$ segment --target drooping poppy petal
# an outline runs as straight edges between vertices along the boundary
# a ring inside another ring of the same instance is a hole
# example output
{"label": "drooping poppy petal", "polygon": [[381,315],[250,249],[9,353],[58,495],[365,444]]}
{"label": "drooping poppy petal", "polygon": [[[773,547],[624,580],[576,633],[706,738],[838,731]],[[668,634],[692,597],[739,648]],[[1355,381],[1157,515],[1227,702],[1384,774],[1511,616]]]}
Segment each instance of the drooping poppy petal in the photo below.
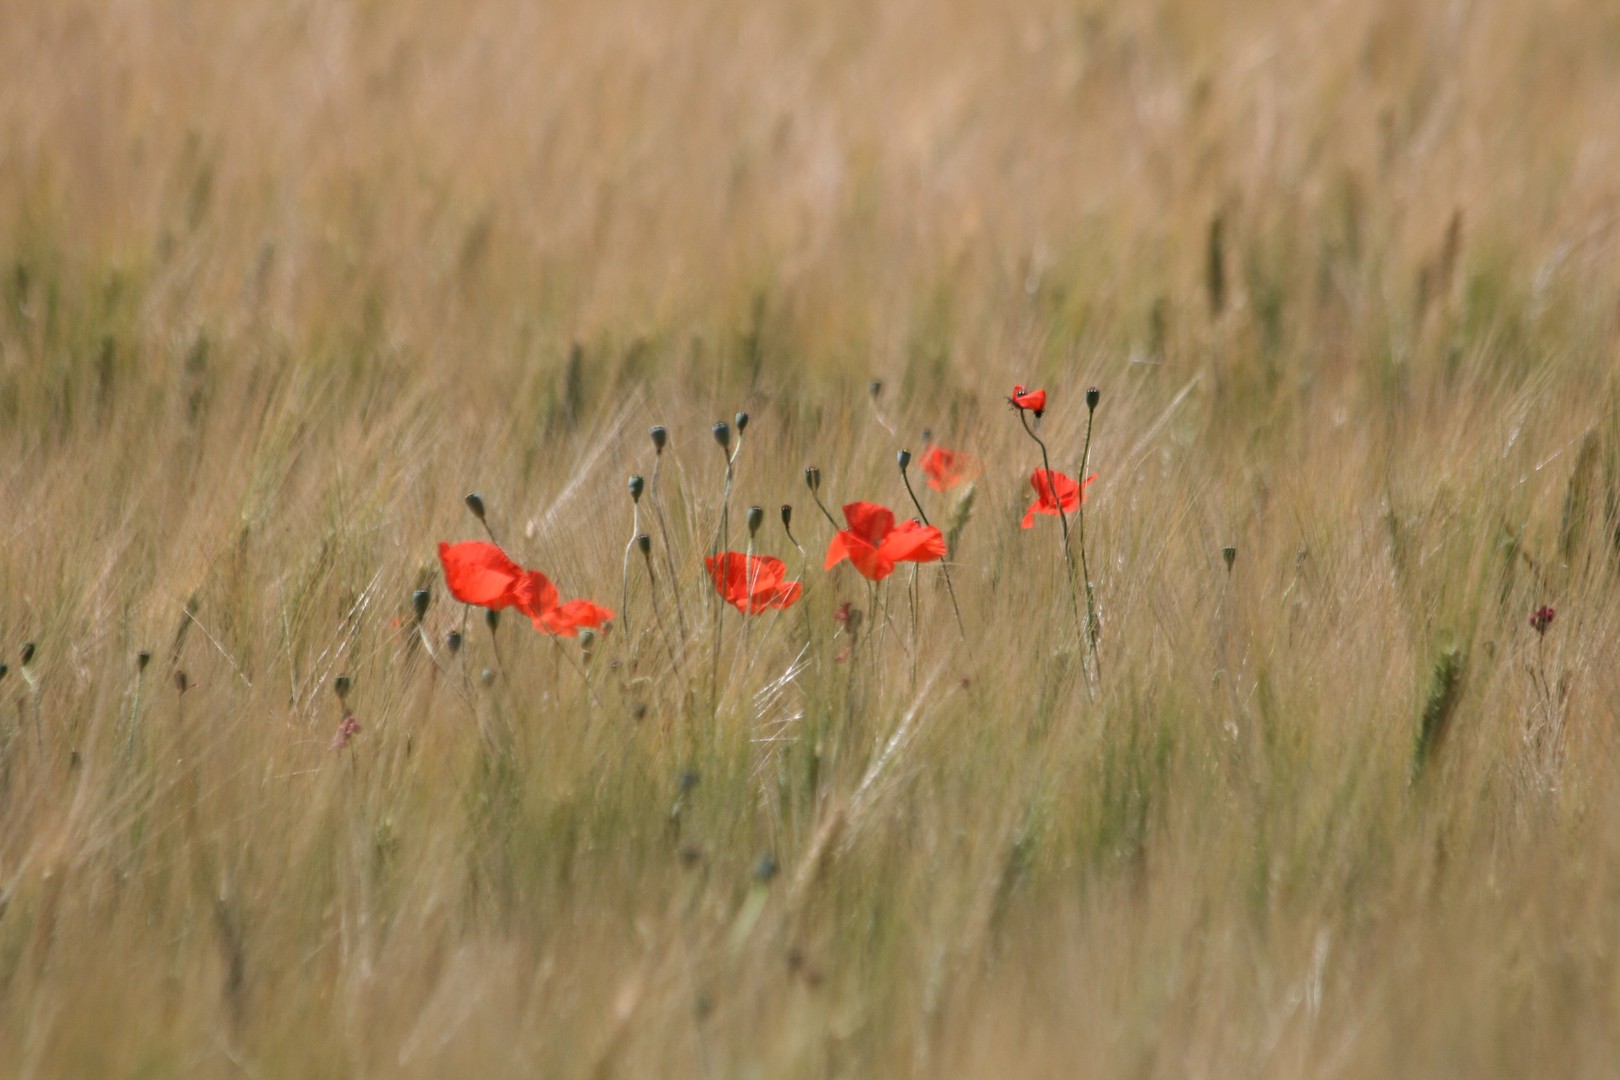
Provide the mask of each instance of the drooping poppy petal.
{"label": "drooping poppy petal", "polygon": [[518,604],[521,598],[515,590],[526,572],[494,544],[480,541],[469,541],[455,544],[441,542],[438,548],[447,586],[453,596],[459,601],[498,610]]}
{"label": "drooping poppy petal", "polygon": [[587,600],[577,599],[543,611],[536,617],[531,617],[539,629],[562,636],[574,637],[580,628],[600,628],[613,618],[613,611]]}
{"label": "drooping poppy petal", "polygon": [[894,528],[895,519],[893,513],[885,507],[868,502],[859,501],[844,505],[843,510],[850,532],[875,547],[881,544],[890,531]]}
{"label": "drooping poppy petal", "polygon": [[829,569],[847,558],[865,578],[874,581],[881,580],[893,573],[894,561],[882,554],[880,547],[869,542],[849,530],[844,530],[836,534],[829,545],[825,568]]}
{"label": "drooping poppy petal", "polygon": [[938,446],[930,446],[924,454],[919,464],[920,469],[929,477],[929,486],[937,490],[946,490],[959,484],[966,476],[966,460],[962,455]]}
{"label": "drooping poppy petal", "polygon": [[1049,477],[1045,470],[1036,469],[1030,478],[1037,495],[1037,501],[1026,512],[1021,526],[1026,529],[1031,528],[1035,513],[1058,515],[1061,509],[1064,514],[1076,510],[1084,500],[1084,487],[1096,479],[1095,473],[1079,484],[1064,474],[1052,470]]}
{"label": "drooping poppy petal", "polygon": [[560,595],[556,586],[543,574],[538,571],[529,570],[524,572],[514,588],[518,609],[534,620],[542,613],[557,608],[560,603]]}
{"label": "drooping poppy petal", "polygon": [[799,582],[783,582],[786,570],[781,560],[768,556],[750,555],[734,552],[725,552],[720,555],[707,557],[705,561],[717,591],[724,601],[733,605],[746,614],[757,614],[769,608],[787,608],[800,597],[802,587]]}
{"label": "drooping poppy petal", "polygon": [[916,520],[909,520],[897,526],[885,540],[880,550],[881,555],[893,561],[927,562],[943,558],[947,553],[947,546],[942,533],[937,527],[924,525]]}
{"label": "drooping poppy petal", "polygon": [[1026,409],[1035,413],[1038,419],[1042,414],[1046,405],[1046,393],[1044,389],[1027,390],[1021,385],[1015,385],[1010,401],[1014,407],[1021,410]]}

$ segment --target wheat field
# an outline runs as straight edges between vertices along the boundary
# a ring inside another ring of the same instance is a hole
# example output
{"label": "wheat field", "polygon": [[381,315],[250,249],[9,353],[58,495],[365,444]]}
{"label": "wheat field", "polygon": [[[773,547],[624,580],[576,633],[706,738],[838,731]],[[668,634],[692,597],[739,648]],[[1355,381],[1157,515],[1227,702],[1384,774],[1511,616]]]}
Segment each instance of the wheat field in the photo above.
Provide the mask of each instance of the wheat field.
{"label": "wheat field", "polygon": [[[1620,8],[1600,0],[983,0],[897,1],[0,0],[0,916],[0,1075],[11,1077],[1607,1077],[1620,1067],[1620,36]],[[968,482],[939,492],[907,473],[951,555],[875,584],[821,561],[834,532],[805,485],[813,465],[829,508],[865,499],[913,514],[895,454],[925,449],[924,433],[972,460]],[[604,633],[553,639],[508,610],[496,626],[447,594],[437,543],[485,538],[484,525],[516,559],[619,614]],[[1098,616],[1095,654],[1052,516],[1020,529],[1041,453],[1005,400],[1016,383],[1050,393],[1038,430],[1058,471],[1092,471],[1079,543]],[[752,550],[783,558],[804,599],[752,618],[720,605],[703,568],[719,529],[741,551],[749,505],[766,511]],[[730,494],[710,426],[746,411]],[[658,466],[657,502],[626,487]]]}

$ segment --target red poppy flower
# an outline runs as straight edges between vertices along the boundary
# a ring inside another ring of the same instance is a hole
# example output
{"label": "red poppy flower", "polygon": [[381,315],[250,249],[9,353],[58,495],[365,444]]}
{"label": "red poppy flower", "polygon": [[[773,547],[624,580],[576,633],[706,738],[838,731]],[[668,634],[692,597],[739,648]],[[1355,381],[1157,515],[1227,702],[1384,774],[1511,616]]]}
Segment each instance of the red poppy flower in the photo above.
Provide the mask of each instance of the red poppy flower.
{"label": "red poppy flower", "polygon": [[943,491],[955,486],[965,478],[967,470],[967,461],[964,456],[936,445],[928,448],[919,463],[921,469],[929,478],[929,487]]}
{"label": "red poppy flower", "polygon": [[896,563],[902,561],[925,562],[943,558],[947,551],[944,538],[939,529],[910,519],[896,526],[893,513],[881,506],[864,501],[844,505],[843,511],[849,528],[837,533],[829,545],[825,565],[828,570],[847,558],[864,577],[874,581],[881,580],[893,572]]}
{"label": "red poppy flower", "polygon": [[456,544],[440,543],[439,553],[449,591],[460,601],[496,610],[514,607],[530,618],[538,631],[573,637],[579,628],[601,626],[613,617],[613,612],[586,600],[574,600],[562,604],[556,586],[542,573],[522,568],[493,543],[470,541]]}
{"label": "red poppy flower", "polygon": [[1544,634],[1556,616],[1556,612],[1553,607],[1545,605],[1534,611],[1530,618],[1530,625],[1539,635]]}
{"label": "red poppy flower", "polygon": [[720,555],[707,557],[705,561],[717,591],[723,599],[745,614],[757,614],[770,609],[785,609],[799,600],[802,593],[802,584],[796,581],[784,581],[785,565],[781,560],[768,556],[750,555],[729,551]]}
{"label": "red poppy flower", "polygon": [[1046,403],[1046,393],[1045,389],[1027,390],[1021,385],[1014,385],[1012,396],[1008,399],[1015,409],[1032,411],[1038,419],[1042,416]]}
{"label": "red poppy flower", "polygon": [[1050,482],[1045,470],[1038,469],[1032,474],[1031,482],[1037,494],[1037,502],[1030,507],[1023,518],[1022,527],[1026,529],[1031,528],[1036,513],[1058,515],[1060,506],[1063,512],[1075,511],[1084,500],[1084,488],[1097,478],[1095,474],[1086,478],[1083,483],[1078,483],[1064,474],[1054,471],[1050,473]]}

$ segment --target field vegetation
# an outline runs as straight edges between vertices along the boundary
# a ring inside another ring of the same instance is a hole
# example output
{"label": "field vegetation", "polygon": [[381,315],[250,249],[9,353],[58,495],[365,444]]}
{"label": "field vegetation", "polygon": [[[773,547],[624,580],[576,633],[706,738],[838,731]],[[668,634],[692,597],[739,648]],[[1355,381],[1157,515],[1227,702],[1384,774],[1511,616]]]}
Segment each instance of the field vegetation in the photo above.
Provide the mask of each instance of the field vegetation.
{"label": "field vegetation", "polygon": [[[1620,6],[1595,0],[1057,0],[434,2],[427,0],[0,0],[0,897],[0,1075],[24,1077],[1612,1077],[1620,1051]],[[908,474],[951,554],[876,583],[821,562],[834,533],[804,483],[813,465],[830,510],[860,499],[913,513],[895,455],[925,451],[924,432],[971,462],[964,482],[941,492]],[[553,638],[510,609],[494,625],[447,594],[437,543],[486,539],[485,525],[515,559],[618,614],[604,632]],[[1083,548],[1099,625],[1094,656],[1053,516],[1020,527],[1041,453],[1005,400],[1017,383],[1050,395],[1039,429],[1055,469],[1075,476],[1090,423]],[[719,604],[704,567],[724,515],[729,548],[745,550],[747,507],[766,510],[752,550],[783,559],[803,598],[753,617]],[[729,496],[711,425],[746,411]]]}

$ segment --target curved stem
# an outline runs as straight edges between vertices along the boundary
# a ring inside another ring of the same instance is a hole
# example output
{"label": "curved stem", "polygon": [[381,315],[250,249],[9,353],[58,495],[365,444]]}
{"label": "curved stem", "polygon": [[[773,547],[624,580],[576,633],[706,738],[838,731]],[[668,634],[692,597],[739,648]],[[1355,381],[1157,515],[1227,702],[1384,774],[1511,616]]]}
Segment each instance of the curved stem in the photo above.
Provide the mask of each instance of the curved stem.
{"label": "curved stem", "polygon": [[661,495],[660,478],[662,455],[656,456],[651,481],[651,496],[655,514],[658,524],[669,576],[670,588],[673,596],[678,625],[683,646],[686,640],[687,630],[684,614],[684,606],[681,600],[678,577]]}
{"label": "curved stem", "polygon": [[[949,570],[949,554],[948,550],[945,559],[941,560],[941,566],[960,636],[965,640],[965,627],[960,612]],[[901,475],[907,491],[924,525],[931,524],[909,480],[908,470],[901,468]]]}
{"label": "curved stem", "polygon": [[[1029,425],[1025,410],[1019,408],[1018,413],[1023,429],[1037,444],[1041,450],[1044,479],[1056,503],[1062,527],[1061,550],[1064,557],[1071,593],[1071,597],[1076,624],[1081,625],[1078,590],[1075,580],[1073,560],[1068,543],[1069,532],[1066,514],[1056,488],[1046,445]],[[1087,630],[1082,626],[1081,633],[1086,636]]]}
{"label": "curved stem", "polygon": [[1088,421],[1077,483],[1080,483],[1080,501],[1077,507],[1077,530],[1087,607],[1087,635],[1094,667],[1100,679],[1100,657],[1098,651],[1098,642],[1100,627],[1095,611],[1094,590],[1087,558],[1084,529],[1084,489],[1095,410],[1088,410]]}

